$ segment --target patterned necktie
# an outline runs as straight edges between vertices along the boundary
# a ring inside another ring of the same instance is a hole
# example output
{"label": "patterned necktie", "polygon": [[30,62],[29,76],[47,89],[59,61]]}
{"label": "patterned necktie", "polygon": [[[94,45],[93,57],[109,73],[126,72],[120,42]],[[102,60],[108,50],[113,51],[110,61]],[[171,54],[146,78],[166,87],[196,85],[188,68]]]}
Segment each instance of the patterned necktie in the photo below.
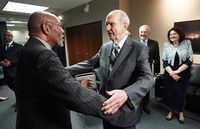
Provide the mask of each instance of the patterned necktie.
{"label": "patterned necktie", "polygon": [[120,46],[114,45],[111,53],[110,60],[110,64],[109,68],[110,72],[111,72],[115,62],[119,54],[119,52],[118,52],[120,48],[118,47]]}

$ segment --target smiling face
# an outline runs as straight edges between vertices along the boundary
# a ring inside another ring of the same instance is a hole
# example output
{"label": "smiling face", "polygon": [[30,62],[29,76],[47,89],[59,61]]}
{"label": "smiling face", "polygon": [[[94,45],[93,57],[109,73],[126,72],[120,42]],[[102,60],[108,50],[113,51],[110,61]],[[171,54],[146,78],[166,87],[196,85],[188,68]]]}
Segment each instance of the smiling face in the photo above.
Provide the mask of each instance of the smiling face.
{"label": "smiling face", "polygon": [[148,26],[144,25],[140,27],[139,30],[139,36],[141,40],[147,40],[149,36],[150,32],[150,28]]}
{"label": "smiling face", "polygon": [[118,43],[125,37],[123,36],[127,35],[126,31],[127,33],[128,24],[124,21],[123,20],[121,17],[121,16],[120,12],[116,12],[118,11],[114,12],[108,15],[106,19],[106,29],[108,34],[110,38],[110,41],[111,39],[114,43]]}
{"label": "smiling face", "polygon": [[180,37],[178,33],[176,31],[172,30],[171,32],[170,30],[169,37],[170,41],[174,43],[179,43],[179,39]]}

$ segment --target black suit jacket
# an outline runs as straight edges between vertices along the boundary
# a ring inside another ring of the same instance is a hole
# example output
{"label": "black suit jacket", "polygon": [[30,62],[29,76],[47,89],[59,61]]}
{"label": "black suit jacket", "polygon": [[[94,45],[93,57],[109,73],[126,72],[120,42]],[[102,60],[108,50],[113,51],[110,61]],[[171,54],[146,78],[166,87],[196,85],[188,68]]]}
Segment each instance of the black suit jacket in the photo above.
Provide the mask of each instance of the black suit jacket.
{"label": "black suit jacket", "polygon": [[17,69],[17,80],[16,95],[18,107],[17,112],[16,129],[67,129],[66,123],[68,119],[68,109],[70,109],[85,114],[103,118],[113,124],[119,123],[119,120],[122,121],[121,117],[126,111],[117,112],[116,114],[111,116],[103,115],[101,109],[102,103],[107,99],[94,91],[81,87],[80,83],[73,78],[67,70],[63,66],[55,52],[45,47],[39,39],[31,37],[25,45],[22,50],[19,62]]}
{"label": "black suit jacket", "polygon": [[101,94],[105,95],[105,90],[123,89],[128,95],[129,99],[126,103],[121,109],[125,111],[122,117],[120,122],[115,124],[121,127],[129,127],[135,125],[138,120],[140,115],[139,106],[141,100],[151,88],[153,85],[153,78],[151,73],[150,66],[148,60],[148,50],[147,46],[137,41],[127,38],[123,46],[120,51],[119,55],[114,65],[111,73],[109,73],[110,56],[111,54],[113,42],[109,42],[104,44],[99,52],[93,57],[90,60],[79,63],[67,68],[73,76],[80,73],[89,72],[96,68],[99,68],[99,75],[101,83],[101,87],[100,92]]}
{"label": "black suit jacket", "polygon": [[152,66],[154,66],[154,75],[156,73],[160,73],[160,62],[159,47],[158,42],[154,40],[150,39],[148,39],[147,45],[149,49],[149,62],[152,69]]}
{"label": "black suit jacket", "polygon": [[6,48],[6,45],[1,46],[0,49],[0,61],[4,60],[5,59],[9,60],[10,62],[11,60],[11,66],[7,68],[4,67],[3,69],[4,71],[4,76],[7,77],[16,77],[16,65],[17,65],[21,50],[23,46],[20,44],[13,42],[9,48],[7,49],[9,50],[4,49]]}

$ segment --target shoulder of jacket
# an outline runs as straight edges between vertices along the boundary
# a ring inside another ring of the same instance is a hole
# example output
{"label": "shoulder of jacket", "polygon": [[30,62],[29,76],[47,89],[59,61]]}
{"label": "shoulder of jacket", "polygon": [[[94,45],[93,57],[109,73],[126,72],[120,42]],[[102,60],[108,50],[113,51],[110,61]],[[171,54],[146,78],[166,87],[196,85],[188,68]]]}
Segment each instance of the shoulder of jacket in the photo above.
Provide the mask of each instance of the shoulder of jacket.
{"label": "shoulder of jacket", "polygon": [[13,42],[13,45],[19,46],[23,46],[23,45],[19,43]]}
{"label": "shoulder of jacket", "polygon": [[191,44],[191,41],[187,39],[186,39],[182,41],[184,43]]}
{"label": "shoulder of jacket", "polygon": [[148,38],[150,39],[147,40],[151,43],[159,44],[157,43],[159,42],[153,39]]}

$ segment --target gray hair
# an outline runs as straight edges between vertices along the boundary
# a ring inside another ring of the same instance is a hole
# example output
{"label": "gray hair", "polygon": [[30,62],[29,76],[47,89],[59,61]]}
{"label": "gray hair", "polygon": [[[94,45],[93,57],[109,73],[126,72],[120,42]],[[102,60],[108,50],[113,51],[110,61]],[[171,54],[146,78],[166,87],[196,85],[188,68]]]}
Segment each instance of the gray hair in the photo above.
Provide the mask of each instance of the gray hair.
{"label": "gray hair", "polygon": [[141,25],[139,29],[140,32],[140,29],[144,27],[145,28],[146,28],[149,33],[150,31],[150,26],[148,25]]}
{"label": "gray hair", "polygon": [[112,16],[113,15],[119,15],[119,19],[120,23],[126,23],[129,27],[130,21],[130,20],[127,14],[122,10],[114,10],[112,11],[107,15],[106,20],[107,22],[108,17]]}

